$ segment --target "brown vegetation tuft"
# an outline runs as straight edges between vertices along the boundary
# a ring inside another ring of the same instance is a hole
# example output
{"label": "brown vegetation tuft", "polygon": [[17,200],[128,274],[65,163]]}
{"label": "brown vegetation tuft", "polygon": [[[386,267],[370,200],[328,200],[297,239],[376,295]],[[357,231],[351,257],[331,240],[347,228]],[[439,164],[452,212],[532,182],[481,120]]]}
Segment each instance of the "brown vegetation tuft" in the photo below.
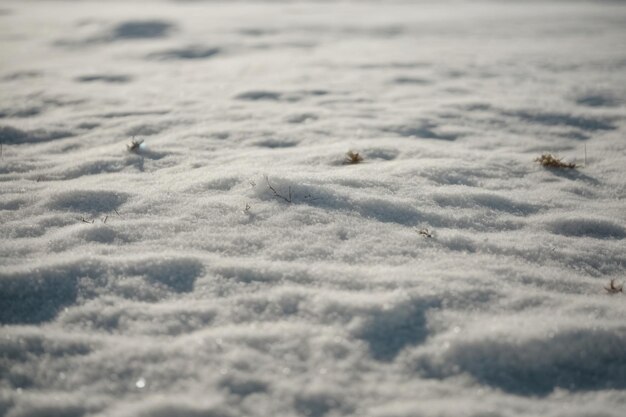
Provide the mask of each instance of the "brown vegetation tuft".
{"label": "brown vegetation tuft", "polygon": [[610,294],[615,294],[623,292],[623,284],[618,286],[618,285],[615,284],[615,279],[611,279],[611,280],[608,287],[604,287],[606,291]]}
{"label": "brown vegetation tuft", "polygon": [[427,228],[423,228],[418,231],[419,234],[425,237],[429,238],[433,238],[434,236],[432,232],[428,229]]}
{"label": "brown vegetation tuft", "polygon": [[138,140],[133,137],[129,143],[128,142],[127,147],[128,151],[135,152],[139,151],[139,149],[142,143],[144,142],[143,139],[139,140]]}
{"label": "brown vegetation tuft", "polygon": [[364,160],[362,156],[357,152],[349,151],[348,153],[347,151],[344,161],[345,164],[357,164],[363,161]]}
{"label": "brown vegetation tuft", "polygon": [[551,154],[544,154],[534,160],[544,167],[555,168],[566,168],[570,169],[577,168],[577,165],[574,163],[568,163],[564,162],[559,158],[556,157]]}

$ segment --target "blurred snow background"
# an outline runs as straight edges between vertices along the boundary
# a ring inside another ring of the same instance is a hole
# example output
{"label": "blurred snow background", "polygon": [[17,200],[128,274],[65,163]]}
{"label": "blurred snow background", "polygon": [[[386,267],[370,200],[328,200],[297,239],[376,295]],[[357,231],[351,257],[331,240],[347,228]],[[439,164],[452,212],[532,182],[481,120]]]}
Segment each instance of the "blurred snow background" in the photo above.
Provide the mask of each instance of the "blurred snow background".
{"label": "blurred snow background", "polygon": [[[520,2],[402,1],[388,2],[38,1],[3,0],[0,9],[0,416],[388,416],[623,416],[626,404],[626,299],[603,289],[611,280],[626,281],[626,6],[624,2],[524,1]],[[532,161],[546,151],[583,166],[575,170],[546,170]],[[365,161],[355,165],[342,164],[346,151],[358,151]],[[134,153],[125,148],[132,137],[145,142]]]}

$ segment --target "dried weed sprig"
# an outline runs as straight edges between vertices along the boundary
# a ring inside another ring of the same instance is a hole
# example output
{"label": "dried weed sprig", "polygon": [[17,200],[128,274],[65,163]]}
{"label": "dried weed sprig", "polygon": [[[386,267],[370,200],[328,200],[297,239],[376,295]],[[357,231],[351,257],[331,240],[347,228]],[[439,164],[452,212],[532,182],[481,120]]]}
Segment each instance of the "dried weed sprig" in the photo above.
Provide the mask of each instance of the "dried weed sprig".
{"label": "dried weed sprig", "polygon": [[428,229],[427,228],[423,228],[418,231],[419,234],[425,237],[429,238],[433,238],[434,236],[432,232]]}
{"label": "dried weed sprig", "polygon": [[292,196],[291,187],[288,188],[288,197],[286,197],[277,192],[277,190],[270,184],[269,177],[266,176],[265,178],[269,189],[272,191],[275,197],[281,199],[290,204],[292,203]]}
{"label": "dried weed sprig", "polygon": [[357,164],[363,161],[365,159],[357,152],[350,151],[346,153],[346,156],[344,160],[344,164]]}
{"label": "dried weed sprig", "polygon": [[129,143],[128,142],[127,147],[128,151],[135,152],[137,152],[144,141],[143,139],[138,140],[133,137]]}
{"label": "dried weed sprig", "polygon": [[615,294],[623,292],[623,284],[618,286],[618,285],[615,284],[616,279],[611,279],[611,280],[608,287],[604,287],[606,291],[610,294]]}
{"label": "dried weed sprig", "polygon": [[[93,224],[95,224],[96,219],[95,218],[89,219],[84,217],[84,216],[80,218],[80,219],[82,223]],[[106,215],[100,219],[103,224],[106,224],[109,217],[110,216]]]}
{"label": "dried weed sprig", "polygon": [[564,168],[573,169],[578,167],[575,163],[569,163],[563,162],[560,158],[556,157],[551,154],[543,154],[534,161],[538,163],[543,167],[556,168]]}

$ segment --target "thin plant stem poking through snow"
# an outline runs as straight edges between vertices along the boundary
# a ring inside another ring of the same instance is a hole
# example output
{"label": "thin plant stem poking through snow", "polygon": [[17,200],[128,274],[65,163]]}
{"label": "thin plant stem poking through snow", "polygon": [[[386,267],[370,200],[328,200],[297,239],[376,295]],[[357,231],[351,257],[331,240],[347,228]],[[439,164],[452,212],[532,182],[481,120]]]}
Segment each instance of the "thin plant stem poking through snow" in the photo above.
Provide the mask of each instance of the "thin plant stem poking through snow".
{"label": "thin plant stem poking through snow", "polygon": [[622,293],[623,291],[623,284],[621,285],[616,285],[615,280],[616,279],[611,279],[611,280],[608,287],[605,287],[605,289],[609,294],[613,294]]}
{"label": "thin plant stem poking through snow", "polygon": [[143,143],[143,139],[136,139],[133,137],[129,143],[127,145],[127,150],[131,152],[137,152],[141,149],[140,148]]}
{"label": "thin plant stem poking through snow", "polygon": [[534,160],[542,166],[550,168],[564,168],[573,169],[578,167],[575,163],[567,163],[562,161],[562,159],[556,157],[551,154],[544,154]]}
{"label": "thin plant stem poking through snow", "polygon": [[357,164],[363,161],[365,159],[357,152],[350,151],[346,153],[346,156],[344,160],[344,164]]}
{"label": "thin plant stem poking through snow", "polygon": [[288,188],[288,197],[286,197],[278,192],[274,187],[270,184],[269,177],[265,177],[269,189],[270,189],[275,197],[280,199],[290,204],[292,203],[292,194],[291,187]]}

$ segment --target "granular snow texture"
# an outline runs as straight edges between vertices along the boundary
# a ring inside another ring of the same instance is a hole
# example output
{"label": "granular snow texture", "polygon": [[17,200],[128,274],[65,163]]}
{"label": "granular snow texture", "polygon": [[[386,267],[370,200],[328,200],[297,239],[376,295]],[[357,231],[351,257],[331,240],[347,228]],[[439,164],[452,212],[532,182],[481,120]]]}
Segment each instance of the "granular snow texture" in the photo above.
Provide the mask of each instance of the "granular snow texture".
{"label": "granular snow texture", "polygon": [[[4,1],[0,6],[0,415],[11,417],[63,416],[218,417],[258,416],[365,417],[625,416],[626,402],[626,297],[618,290],[626,277],[626,3],[617,1],[469,2],[465,1],[259,2],[173,1]],[[577,168],[545,168],[534,160],[549,152]],[[346,163],[347,151],[358,152],[363,161]]]}

